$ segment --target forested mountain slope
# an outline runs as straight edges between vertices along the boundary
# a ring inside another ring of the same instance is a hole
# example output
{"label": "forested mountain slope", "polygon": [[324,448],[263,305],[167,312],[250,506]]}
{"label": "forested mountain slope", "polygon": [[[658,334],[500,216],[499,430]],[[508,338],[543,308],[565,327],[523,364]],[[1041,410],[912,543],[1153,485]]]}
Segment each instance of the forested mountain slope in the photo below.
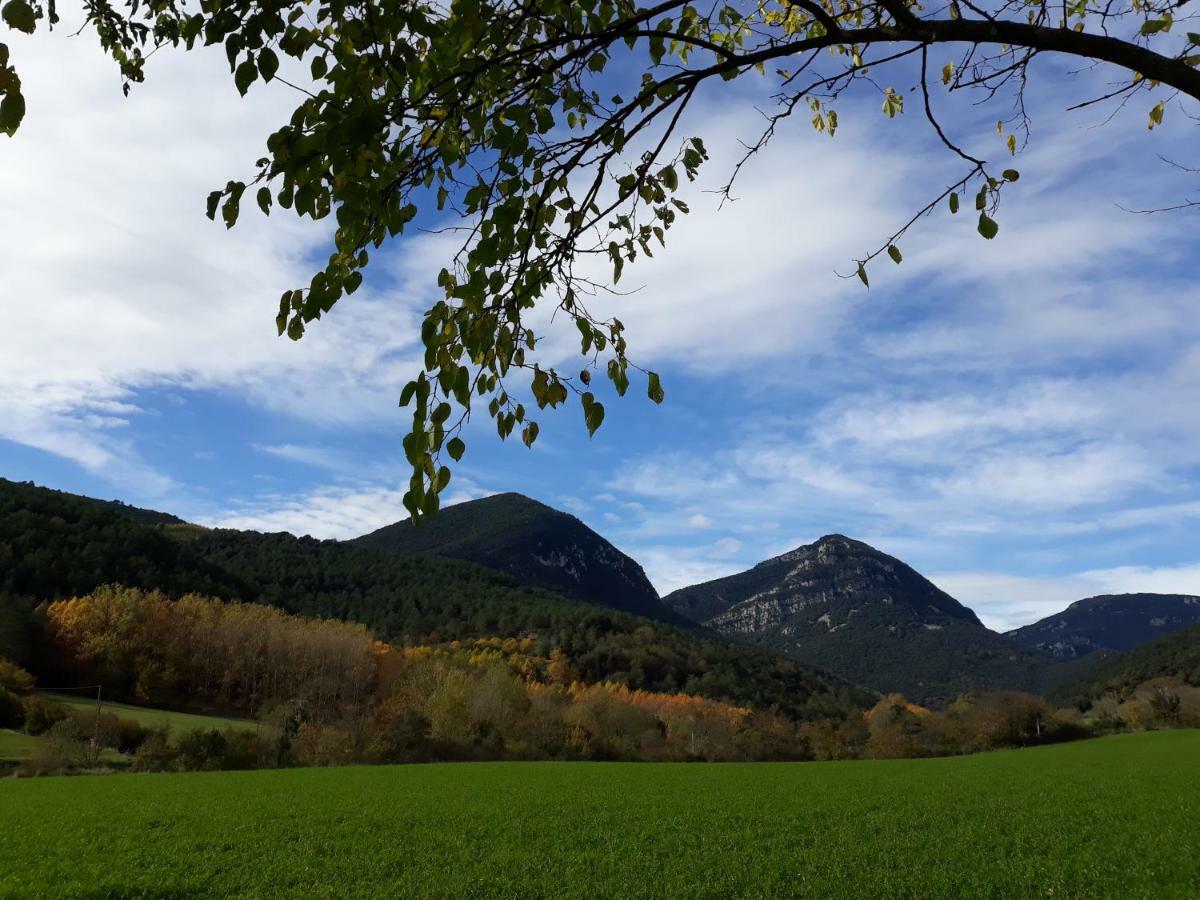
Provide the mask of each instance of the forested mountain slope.
{"label": "forested mountain slope", "polygon": [[1189,595],[1137,593],[1097,596],[1077,601],[1062,611],[1032,624],[1006,633],[1007,637],[1032,650],[1039,650],[1062,659],[1073,659],[1101,650],[1125,650],[1186,627],[1200,620],[1200,597]]}
{"label": "forested mountain slope", "polygon": [[579,600],[656,619],[683,623],[687,621],[662,603],[640,565],[578,519],[517,493],[505,493],[446,507],[416,527],[406,519],[353,540],[356,545],[391,551],[405,556],[437,556],[467,561],[508,574],[523,584],[543,588]]}
{"label": "forested mountain slope", "polygon": [[346,543],[182,525],[141,525],[115,508],[59,492],[6,482],[0,484],[0,636],[14,644],[8,655],[35,659],[32,602],[82,594],[109,583],[161,590],[174,597],[188,592],[269,604],[291,612],[363,622],[381,638],[400,643],[425,643],[486,636],[530,636],[542,650],[563,649],[588,681],[612,680],[635,688],[668,692],[680,691],[768,709],[774,707],[794,717],[839,716],[870,701],[868,695],[795,660],[729,643],[668,624],[573,600],[518,583],[514,578],[459,560],[399,554]]}
{"label": "forested mountain slope", "polygon": [[1107,692],[1122,697],[1144,682],[1158,678],[1175,678],[1200,687],[1200,622],[1137,646],[1122,653],[1093,654],[1080,662],[1096,661],[1074,673],[1077,677],[1050,690],[1050,697],[1060,702],[1084,706]]}
{"label": "forested mountain slope", "polygon": [[902,562],[867,545],[841,535],[831,535],[764,562],[743,573],[674,592],[664,599],[675,609],[725,635],[791,655],[876,690],[901,692],[920,703],[945,703],[962,693],[999,689],[1036,689],[1052,659],[1023,649],[983,626],[973,612]]}

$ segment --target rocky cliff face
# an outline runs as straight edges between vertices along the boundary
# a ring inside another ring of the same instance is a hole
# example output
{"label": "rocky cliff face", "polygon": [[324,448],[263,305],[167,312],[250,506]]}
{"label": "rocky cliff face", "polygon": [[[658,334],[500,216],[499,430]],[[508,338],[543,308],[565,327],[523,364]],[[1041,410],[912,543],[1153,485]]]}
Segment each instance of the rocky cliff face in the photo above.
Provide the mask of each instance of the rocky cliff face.
{"label": "rocky cliff face", "polygon": [[976,614],[899,560],[861,542],[834,533],[736,575],[677,591],[664,599],[674,609],[723,634],[787,653],[879,691],[897,690],[920,702],[944,702],[963,692],[991,689],[1035,687],[1048,660],[1018,647],[983,626]]}
{"label": "rocky cliff face", "polygon": [[1061,612],[1007,633],[1007,637],[1025,647],[1046,653],[1060,659],[1076,659],[1100,650],[1123,650],[1181,629],[1200,621],[1200,597],[1188,595],[1148,594],[1099,595],[1078,601]]}

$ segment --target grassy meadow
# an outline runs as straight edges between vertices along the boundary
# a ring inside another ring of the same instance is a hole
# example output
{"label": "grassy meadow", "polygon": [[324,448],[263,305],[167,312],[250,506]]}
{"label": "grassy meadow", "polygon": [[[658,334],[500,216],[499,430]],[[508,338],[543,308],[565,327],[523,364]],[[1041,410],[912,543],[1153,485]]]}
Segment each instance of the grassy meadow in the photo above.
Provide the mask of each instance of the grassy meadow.
{"label": "grassy meadow", "polygon": [[439,896],[934,897],[1200,897],[1200,731],[1174,731],[1124,735],[1050,747],[930,760],[785,764],[621,764],[543,763],[449,764],[158,775],[87,776],[0,781],[0,896],[277,896],[283,893],[309,897]]}
{"label": "grassy meadow", "polygon": [[[144,727],[156,728],[166,724],[175,734],[200,729],[215,729],[234,728],[253,730],[258,728],[258,724],[252,720],[172,711],[162,709],[102,701],[102,712],[135,721]],[[95,698],[61,693],[41,692],[47,699],[86,715],[94,713],[96,706]]]}
{"label": "grassy meadow", "polygon": [[0,729],[0,763],[18,761],[28,758],[34,754],[39,742],[39,738],[7,729]]}

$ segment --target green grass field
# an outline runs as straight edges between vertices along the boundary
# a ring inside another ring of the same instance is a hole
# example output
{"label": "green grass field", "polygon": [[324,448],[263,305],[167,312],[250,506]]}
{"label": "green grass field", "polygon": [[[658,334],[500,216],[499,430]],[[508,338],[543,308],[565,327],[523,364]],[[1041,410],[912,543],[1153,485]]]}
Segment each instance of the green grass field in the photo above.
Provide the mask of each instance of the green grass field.
{"label": "green grass field", "polygon": [[[173,732],[178,733],[199,729],[223,728],[257,729],[257,723],[251,720],[186,713],[103,701],[102,711],[133,720],[144,726],[157,727],[167,723]],[[53,701],[85,713],[95,712],[96,704],[95,698],[51,692],[42,692],[44,696]]]}
{"label": "green grass field", "polygon": [[501,897],[1044,897],[1196,898],[1200,890],[1200,731],[1128,735],[1060,746],[939,760],[788,764],[641,764],[521,763],[339,768],[233,773],[56,778],[0,781],[0,896]]}
{"label": "green grass field", "polygon": [[0,762],[7,762],[24,760],[32,756],[39,739],[35,737],[6,729],[0,729]]}

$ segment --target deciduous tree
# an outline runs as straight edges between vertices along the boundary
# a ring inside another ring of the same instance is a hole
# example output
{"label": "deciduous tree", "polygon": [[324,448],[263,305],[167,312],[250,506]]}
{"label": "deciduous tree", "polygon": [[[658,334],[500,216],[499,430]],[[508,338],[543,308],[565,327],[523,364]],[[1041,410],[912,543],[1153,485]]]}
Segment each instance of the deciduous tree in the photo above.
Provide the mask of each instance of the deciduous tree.
{"label": "deciduous tree", "polygon": [[[149,54],[162,46],[223,45],[239,92],[275,79],[295,85],[300,99],[293,116],[270,137],[252,178],[230,181],[208,197],[208,214],[233,227],[245,203],[338,221],[328,262],[307,283],[282,292],[278,329],[296,340],[344,296],[358,290],[371,255],[386,242],[442,215],[463,240],[436,280],[442,295],[427,311],[423,325],[424,369],[400,394],[414,415],[404,448],[413,473],[404,502],[414,515],[433,511],[465,447],[460,430],[474,408],[486,407],[502,439],[516,432],[530,445],[540,433],[532,411],[577,400],[589,433],[600,427],[606,411],[592,384],[593,373],[608,378],[622,395],[636,378],[654,403],[665,397],[659,375],[632,362],[623,323],[605,313],[598,295],[618,283],[627,264],[657,252],[688,205],[679,192],[708,159],[703,136],[679,133],[687,106],[712,87],[754,77],[776,104],[742,161],[718,182],[730,196],[739,172],[790,117],[807,117],[818,131],[834,136],[841,102],[856,93],[875,96],[881,119],[915,115],[925,120],[948,150],[946,188],[848,266],[865,284],[869,265],[882,256],[901,262],[900,239],[918,219],[936,209],[966,210],[982,238],[996,237],[998,203],[1019,175],[1003,161],[1020,150],[1031,130],[1023,95],[1029,81],[1046,76],[1030,63],[1049,53],[1110,71],[1114,87],[1099,97],[1080,92],[1075,105],[1108,102],[1136,111],[1154,129],[1178,100],[1200,99],[1200,39],[1177,0],[1071,0],[948,0],[928,6],[909,0],[759,0],[702,4],[673,0],[640,5],[630,0],[456,0],[450,3],[409,0],[235,2],[231,0],[82,0],[83,14],[125,78],[125,88],[145,77]],[[969,92],[1000,121],[999,162],[967,152],[937,115],[945,92]],[[578,372],[559,370],[540,358],[529,311],[549,304],[577,328],[585,366]],[[26,114],[20,79],[9,47],[0,43],[0,131],[13,135]],[[58,23],[55,0],[5,0],[0,13],[9,29],[30,34]],[[587,262],[606,259],[612,276],[599,279]]]}

